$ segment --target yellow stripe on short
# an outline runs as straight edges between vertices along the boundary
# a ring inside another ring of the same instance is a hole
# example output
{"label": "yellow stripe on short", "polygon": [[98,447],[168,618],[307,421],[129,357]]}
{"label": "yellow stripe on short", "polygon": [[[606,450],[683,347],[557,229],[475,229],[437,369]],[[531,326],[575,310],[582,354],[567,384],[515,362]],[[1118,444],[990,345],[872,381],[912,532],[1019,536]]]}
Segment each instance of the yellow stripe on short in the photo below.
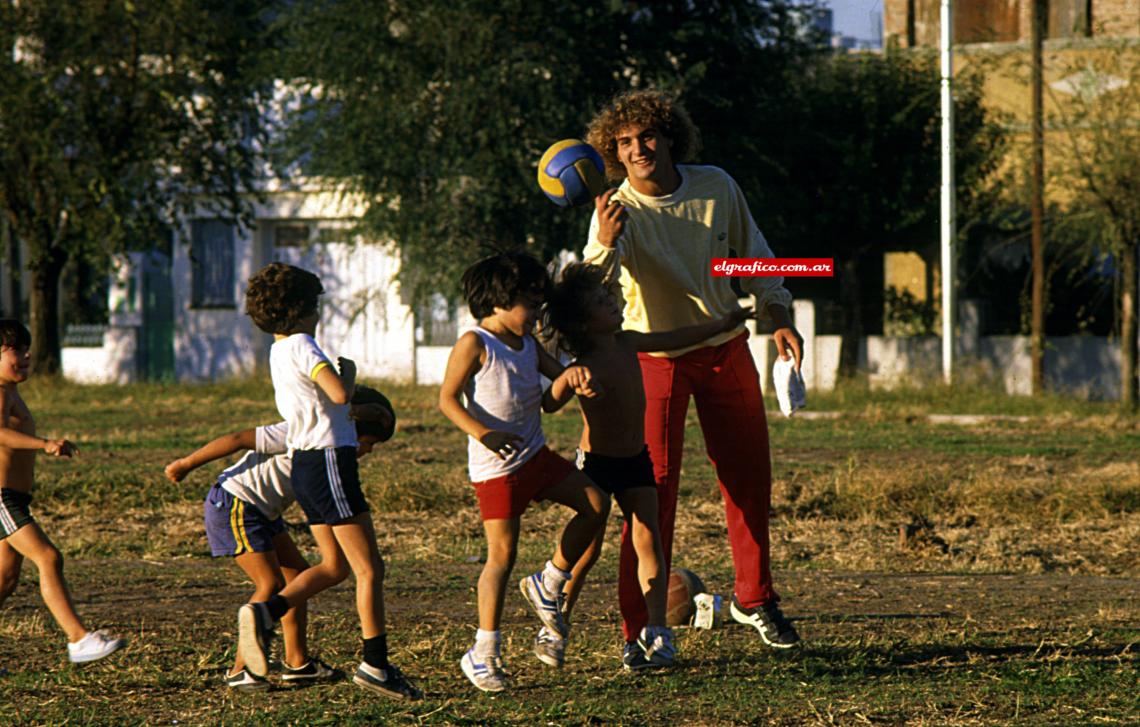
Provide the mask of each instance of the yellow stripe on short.
{"label": "yellow stripe on short", "polygon": [[231,510],[230,519],[231,527],[237,546],[233,555],[239,555],[252,550],[245,531],[244,522],[244,503],[235,497]]}
{"label": "yellow stripe on short", "polygon": [[322,369],[326,367],[330,367],[330,364],[328,362],[322,361],[315,366],[310,373],[311,380],[315,380],[318,374]]}

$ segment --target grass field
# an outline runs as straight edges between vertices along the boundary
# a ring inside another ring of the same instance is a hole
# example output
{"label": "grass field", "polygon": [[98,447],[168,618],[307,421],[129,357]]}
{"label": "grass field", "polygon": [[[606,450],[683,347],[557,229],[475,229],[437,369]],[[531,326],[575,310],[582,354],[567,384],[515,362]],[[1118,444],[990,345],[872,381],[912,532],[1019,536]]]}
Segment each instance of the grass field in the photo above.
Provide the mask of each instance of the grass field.
{"label": "grass field", "polygon": [[[67,574],[86,620],[130,637],[130,648],[107,662],[78,669],[67,665],[62,637],[39,601],[34,568],[26,567],[19,590],[0,609],[0,724],[758,724],[1140,724],[1137,647],[1140,640],[1140,421],[1101,404],[1004,398],[983,390],[874,393],[856,389],[813,397],[811,409],[839,412],[834,418],[773,418],[773,560],[785,610],[804,638],[802,649],[776,654],[742,626],[680,633],[681,666],[664,675],[629,675],[620,670],[615,568],[617,521],[611,523],[606,551],[581,601],[565,669],[552,671],[529,653],[536,625],[515,590],[507,596],[504,655],[516,688],[495,698],[475,691],[456,666],[475,629],[474,591],[483,544],[475,502],[465,478],[464,439],[434,408],[435,389],[383,386],[401,414],[398,436],[362,463],[362,474],[388,567],[387,587],[394,658],[429,694],[412,706],[385,701],[348,683],[251,695],[229,693],[218,680],[232,658],[236,609],[250,592],[235,566],[206,556],[200,503],[221,464],[174,486],[162,477],[163,464],[222,432],[274,420],[272,392],[264,381],[207,386],[81,387],[35,380],[22,388],[44,435],[72,437],[83,451],[75,461],[40,461],[34,513],[67,556]],[[698,572],[710,588],[727,597],[733,581],[719,495],[692,416],[683,475],[674,562]],[[312,602],[311,644],[325,660],[345,670],[355,666],[359,644],[351,584],[344,584]],[[540,506],[526,517],[517,576],[541,565],[563,514]],[[570,454],[578,433],[577,413],[569,410],[544,420],[553,447]],[[1017,415],[937,423],[931,414]],[[310,553],[313,545],[293,511],[294,535]]]}

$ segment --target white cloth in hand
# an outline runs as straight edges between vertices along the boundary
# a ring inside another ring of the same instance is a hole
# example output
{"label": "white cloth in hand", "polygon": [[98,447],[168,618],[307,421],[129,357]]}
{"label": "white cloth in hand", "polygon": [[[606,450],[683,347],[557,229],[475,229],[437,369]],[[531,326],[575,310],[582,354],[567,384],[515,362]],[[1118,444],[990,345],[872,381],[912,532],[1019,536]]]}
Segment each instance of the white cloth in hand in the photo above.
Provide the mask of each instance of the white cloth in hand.
{"label": "white cloth in hand", "polygon": [[806,403],[806,392],[804,383],[800,372],[796,370],[794,357],[790,356],[786,359],[777,357],[773,365],[772,378],[780,410],[787,417],[791,417],[795,411],[804,407]]}

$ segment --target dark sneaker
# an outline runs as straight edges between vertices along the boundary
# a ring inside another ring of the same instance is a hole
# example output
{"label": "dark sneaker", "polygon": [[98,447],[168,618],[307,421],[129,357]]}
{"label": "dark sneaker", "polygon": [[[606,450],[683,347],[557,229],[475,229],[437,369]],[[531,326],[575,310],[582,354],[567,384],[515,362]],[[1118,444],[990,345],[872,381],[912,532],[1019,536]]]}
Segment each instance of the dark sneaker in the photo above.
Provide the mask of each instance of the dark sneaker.
{"label": "dark sneaker", "polygon": [[226,686],[232,689],[243,691],[262,691],[270,688],[270,684],[264,679],[256,677],[243,668],[243,669],[234,674],[227,674],[224,679]]}
{"label": "dark sneaker", "polygon": [[775,602],[752,608],[742,607],[734,595],[730,607],[730,612],[733,619],[740,623],[752,626],[757,629],[763,642],[770,647],[785,649],[794,647],[800,642],[800,638],[792,624],[784,616]]}
{"label": "dark sneaker", "polygon": [[674,636],[672,630],[666,627],[645,626],[640,633],[637,643],[646,660],[650,662],[652,666],[661,667],[670,667],[674,665],[676,654],[674,643]]}
{"label": "dark sneaker", "polygon": [[294,684],[304,684],[339,681],[345,676],[343,671],[329,666],[319,659],[313,658],[303,666],[295,669],[285,664],[281,664],[281,678],[283,682]]}
{"label": "dark sneaker", "polygon": [[628,642],[624,644],[622,656],[622,665],[624,670],[631,671],[636,671],[657,668],[656,664],[645,657],[643,650],[636,642]]}
{"label": "dark sneaker", "polygon": [[394,699],[415,701],[423,698],[423,692],[411,684],[395,666],[390,665],[385,669],[374,667],[362,662],[356,670],[353,680],[357,685]]}
{"label": "dark sneaker", "polygon": [[273,632],[274,622],[265,603],[248,603],[239,608],[238,619],[238,652],[248,671],[254,676],[264,678],[269,672],[268,654]]}

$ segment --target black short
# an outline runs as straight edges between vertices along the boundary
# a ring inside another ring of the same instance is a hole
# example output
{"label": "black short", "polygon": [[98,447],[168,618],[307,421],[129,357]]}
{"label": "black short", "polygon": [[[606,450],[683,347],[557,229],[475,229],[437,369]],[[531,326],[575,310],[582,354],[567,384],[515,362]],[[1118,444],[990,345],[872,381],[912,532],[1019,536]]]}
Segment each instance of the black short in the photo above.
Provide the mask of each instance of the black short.
{"label": "black short", "polygon": [[10,488],[0,488],[0,541],[11,535],[25,525],[33,522],[34,518],[30,514],[29,508],[32,498],[32,494]]}
{"label": "black short", "polygon": [[652,463],[646,446],[638,455],[627,457],[612,457],[579,450],[577,460],[577,466],[584,473],[599,487],[611,495],[623,491],[639,487],[657,487]]}
{"label": "black short", "polygon": [[312,450],[295,450],[292,455],[292,473],[291,478],[296,500],[305,513],[309,524],[337,524],[369,510],[361,489],[357,461],[357,448],[352,445],[334,449]]}

